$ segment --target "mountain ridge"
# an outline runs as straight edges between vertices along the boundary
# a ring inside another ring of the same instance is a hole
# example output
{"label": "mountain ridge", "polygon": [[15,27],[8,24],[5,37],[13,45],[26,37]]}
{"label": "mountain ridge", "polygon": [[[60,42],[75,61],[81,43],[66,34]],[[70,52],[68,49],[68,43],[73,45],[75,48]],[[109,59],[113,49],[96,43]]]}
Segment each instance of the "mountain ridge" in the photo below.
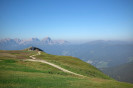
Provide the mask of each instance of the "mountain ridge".
{"label": "mountain ridge", "polygon": [[13,49],[17,50],[20,50],[27,47],[34,46],[39,46],[54,45],[64,45],[69,44],[69,42],[64,40],[53,40],[49,37],[46,37],[41,40],[37,38],[23,39],[16,38],[14,39],[9,38],[1,39],[0,42],[0,49],[3,50],[15,50]]}
{"label": "mountain ridge", "polygon": [[45,44],[43,45],[48,44],[66,44],[70,42],[63,40],[53,40],[49,37],[46,37],[42,39],[41,40],[37,38],[24,39],[14,38],[15,39],[8,38],[2,39],[0,40],[0,44],[4,43],[9,44],[14,43],[15,45],[15,43],[20,45],[31,44],[38,44],[36,43],[41,44]]}

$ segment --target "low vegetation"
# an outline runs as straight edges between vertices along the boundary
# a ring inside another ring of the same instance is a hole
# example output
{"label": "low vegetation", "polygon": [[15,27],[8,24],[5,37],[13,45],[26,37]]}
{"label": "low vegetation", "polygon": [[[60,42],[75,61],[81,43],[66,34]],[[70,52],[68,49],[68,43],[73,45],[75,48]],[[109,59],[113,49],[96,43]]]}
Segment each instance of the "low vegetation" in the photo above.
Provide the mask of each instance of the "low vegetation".
{"label": "low vegetation", "polygon": [[52,55],[45,53],[42,52],[42,54],[38,56],[36,56],[38,60],[39,59],[44,59],[48,61],[58,65],[64,68],[74,72],[80,74],[87,76],[85,78],[66,73],[51,66],[43,63],[37,62],[24,61],[24,59],[29,59],[29,56],[37,53],[37,51],[30,51],[23,50],[19,51],[0,51],[0,88],[133,88],[133,84],[126,83],[122,82],[119,82],[107,76],[91,65],[84,62],[79,59],[73,57],[65,56],[58,56]]}
{"label": "low vegetation", "polygon": [[62,56],[52,55],[45,53],[40,54],[42,55],[37,56],[37,58],[47,60],[45,61],[51,62],[60,66],[71,71],[85,76],[92,77],[97,77],[107,79],[112,79],[98,70],[98,69],[91,65],[85,62],[84,62],[81,60],[74,57],[68,56]]}

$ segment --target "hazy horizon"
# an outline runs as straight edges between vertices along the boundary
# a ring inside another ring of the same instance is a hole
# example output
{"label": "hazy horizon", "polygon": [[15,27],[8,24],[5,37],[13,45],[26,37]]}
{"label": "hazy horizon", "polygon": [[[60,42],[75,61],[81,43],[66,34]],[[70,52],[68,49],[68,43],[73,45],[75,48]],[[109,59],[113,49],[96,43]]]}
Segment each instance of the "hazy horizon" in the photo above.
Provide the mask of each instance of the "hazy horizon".
{"label": "hazy horizon", "polygon": [[122,42],[133,43],[133,40],[111,40],[97,39],[85,39],[87,40],[83,39],[82,40],[78,39],[77,40],[75,39],[76,40],[72,39],[71,40],[63,39],[56,39],[49,36],[46,36],[42,38],[35,37],[25,38],[0,38],[0,40],[7,39],[14,39],[27,40],[31,40],[32,38],[36,38],[40,40],[40,41],[43,40],[43,39],[48,37],[52,40],[61,40],[68,41],[69,43],[73,43],[77,44],[75,43],[80,44],[90,42],[97,41],[101,42],[99,41],[111,42],[109,41],[116,42]]}

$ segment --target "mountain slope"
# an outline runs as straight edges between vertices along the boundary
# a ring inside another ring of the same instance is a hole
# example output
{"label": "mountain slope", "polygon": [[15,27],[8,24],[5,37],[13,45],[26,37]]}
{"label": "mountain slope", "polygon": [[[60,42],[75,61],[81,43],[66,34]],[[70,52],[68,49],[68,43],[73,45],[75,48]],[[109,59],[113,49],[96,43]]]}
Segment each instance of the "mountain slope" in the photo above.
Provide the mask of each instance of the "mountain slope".
{"label": "mountain slope", "polygon": [[108,68],[104,69],[103,68],[103,72],[115,79],[121,81],[126,82],[133,83],[133,67],[132,69],[133,65],[133,62],[129,62],[131,63],[128,63],[118,66]]}
{"label": "mountain slope", "polygon": [[61,67],[69,70],[76,73],[87,76],[86,78],[80,77],[72,74],[66,73],[58,69],[46,64],[38,62],[26,61],[24,60],[28,59],[32,59],[29,56],[37,54],[37,51],[33,51],[22,50],[18,51],[0,51],[0,87],[3,88],[27,88],[71,88],[115,88],[132,88],[133,86],[133,84],[130,84],[116,81],[107,76],[91,65],[84,62],[76,58],[68,56],[60,56],[52,55],[42,52],[42,54],[37,56],[34,56],[38,59],[45,60],[49,62],[53,63]]}
{"label": "mountain slope", "polygon": [[45,60],[40,60],[35,57],[35,56],[40,55],[41,55],[41,51],[38,51],[38,53],[34,55],[28,56],[32,58],[33,59],[28,59],[24,60],[27,61],[40,62],[46,64],[47,64],[60,70],[64,72],[72,74],[78,76],[85,77],[85,76],[78,74],[63,68],[58,65],[52,63]]}
{"label": "mountain slope", "polygon": [[53,63],[62,67],[71,71],[85,76],[92,77],[97,77],[101,78],[110,79],[109,77],[105,75],[96,68],[93,66],[85,62],[84,62],[81,60],[74,57],[68,56],[61,56],[53,55],[45,53],[40,54],[42,55],[36,56],[38,59],[43,59],[49,62]]}

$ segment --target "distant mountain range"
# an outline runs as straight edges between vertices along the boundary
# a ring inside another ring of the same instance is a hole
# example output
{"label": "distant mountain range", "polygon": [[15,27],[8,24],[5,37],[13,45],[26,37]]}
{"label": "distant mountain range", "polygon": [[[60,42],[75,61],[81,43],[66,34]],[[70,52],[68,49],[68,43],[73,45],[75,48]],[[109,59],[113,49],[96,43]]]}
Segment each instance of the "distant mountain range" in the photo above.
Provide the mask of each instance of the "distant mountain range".
{"label": "distant mountain range", "polygon": [[40,48],[44,51],[50,54],[59,55],[70,56],[77,57],[84,61],[93,65],[100,69],[103,68],[115,66],[123,64],[128,62],[133,61],[133,42],[119,41],[107,41],[101,40],[93,41],[85,43],[79,44],[74,44],[64,40],[53,40],[49,37],[46,37],[41,40],[37,38],[33,38],[24,40],[20,39],[4,39],[0,40],[0,50],[20,50],[28,47],[33,46]]}
{"label": "distant mountain range", "polygon": [[49,37],[46,37],[41,40],[37,39],[39,38],[24,39],[26,40],[22,39],[16,39],[18,38],[14,39],[7,38],[5,39],[1,39],[0,42],[0,49],[8,50],[21,49],[24,47],[31,46],[37,46],[52,45],[58,45],[67,44],[70,42],[63,40],[53,40]]}

